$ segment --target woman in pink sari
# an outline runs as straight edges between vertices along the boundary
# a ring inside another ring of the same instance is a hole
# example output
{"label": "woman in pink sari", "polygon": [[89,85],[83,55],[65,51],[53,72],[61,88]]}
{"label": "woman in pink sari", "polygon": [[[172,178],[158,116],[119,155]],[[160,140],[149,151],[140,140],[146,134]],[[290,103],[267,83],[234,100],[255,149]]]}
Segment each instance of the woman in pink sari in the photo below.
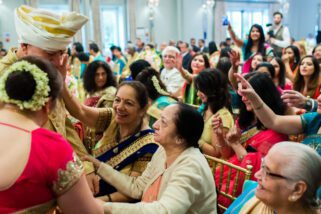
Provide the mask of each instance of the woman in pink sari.
{"label": "woman in pink sari", "polygon": [[[289,136],[281,134],[269,129],[266,129],[262,124],[255,116],[252,105],[250,103],[246,98],[239,93],[242,98],[242,101],[240,109],[240,115],[235,126],[228,132],[226,136],[220,136],[220,146],[222,158],[236,165],[246,168],[247,165],[253,165],[251,180],[255,180],[254,173],[260,169],[261,162],[261,158],[265,156],[271,147],[276,143],[287,140]],[[286,109],[285,105],[280,98],[280,94],[269,76],[264,73],[251,73],[244,76],[248,80],[254,89],[264,101],[274,112],[278,112],[277,114],[283,115]],[[221,119],[217,117],[213,119],[213,127],[217,135],[221,135]],[[225,205],[227,208],[230,204],[231,200],[220,195],[218,198],[219,203]],[[229,185],[229,193],[232,193],[233,185],[234,185],[236,172],[234,170],[231,177],[231,182]],[[216,185],[218,184],[219,172],[218,169],[215,176]],[[237,194],[241,193],[242,186],[240,185],[237,189]],[[221,190],[225,191],[226,183],[223,183]],[[223,176],[227,177],[228,171],[224,171]],[[240,180],[244,180],[244,175],[239,177]]]}

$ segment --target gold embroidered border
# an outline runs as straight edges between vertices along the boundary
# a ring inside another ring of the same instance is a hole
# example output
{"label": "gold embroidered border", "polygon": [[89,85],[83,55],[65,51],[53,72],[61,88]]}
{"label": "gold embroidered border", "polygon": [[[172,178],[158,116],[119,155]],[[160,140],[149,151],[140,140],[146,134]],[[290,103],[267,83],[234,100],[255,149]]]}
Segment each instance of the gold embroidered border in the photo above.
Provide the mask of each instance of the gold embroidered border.
{"label": "gold embroidered border", "polygon": [[83,166],[81,160],[75,155],[77,154],[73,154],[73,160],[68,161],[66,165],[66,169],[65,170],[59,169],[57,173],[58,173],[58,177],[57,181],[55,181],[53,185],[53,189],[57,196],[59,196],[63,194],[71,188],[79,179],[83,173]]}
{"label": "gold embroidered border", "polygon": [[21,214],[30,214],[47,213],[54,213],[55,208],[57,204],[55,199],[50,201],[43,204],[37,205],[14,213]]}
{"label": "gold embroidered border", "polygon": [[242,144],[246,143],[249,139],[260,132],[257,128],[258,127],[254,127],[249,130],[243,133],[242,134],[240,138],[240,143]]}
{"label": "gold embroidered border", "polygon": [[103,108],[99,109],[99,116],[97,121],[95,125],[96,132],[97,131],[101,132],[105,131],[110,124],[112,119],[113,113],[113,112],[112,108]]}
{"label": "gold embroidered border", "polygon": [[106,162],[114,168],[128,157],[134,153],[139,149],[148,144],[154,141],[154,135],[153,133],[149,133],[142,139],[138,139],[116,156],[112,158],[108,161]]}

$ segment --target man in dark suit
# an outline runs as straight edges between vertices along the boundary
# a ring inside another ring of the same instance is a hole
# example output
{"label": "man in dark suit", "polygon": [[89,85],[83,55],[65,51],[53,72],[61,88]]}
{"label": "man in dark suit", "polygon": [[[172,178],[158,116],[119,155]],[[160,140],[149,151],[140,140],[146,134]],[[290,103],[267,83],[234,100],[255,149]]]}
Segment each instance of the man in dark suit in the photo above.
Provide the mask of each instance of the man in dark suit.
{"label": "man in dark suit", "polygon": [[183,58],[183,67],[184,69],[188,69],[188,66],[190,61],[192,57],[192,56],[189,49],[189,44],[185,42],[183,42],[179,44],[179,48],[182,56]]}
{"label": "man in dark suit", "polygon": [[195,38],[191,38],[190,40],[191,50],[196,53],[199,52],[199,48],[196,46],[196,42]]}
{"label": "man in dark suit", "polygon": [[208,47],[205,46],[205,40],[203,39],[199,39],[198,42],[199,47],[200,51],[198,52],[203,53],[208,53],[209,52]]}

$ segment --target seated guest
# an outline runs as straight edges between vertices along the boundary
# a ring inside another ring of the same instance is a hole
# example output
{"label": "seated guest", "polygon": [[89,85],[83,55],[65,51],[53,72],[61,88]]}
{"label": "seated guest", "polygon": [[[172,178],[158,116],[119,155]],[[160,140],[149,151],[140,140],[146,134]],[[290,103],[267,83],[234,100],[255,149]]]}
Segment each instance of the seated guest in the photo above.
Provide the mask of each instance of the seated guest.
{"label": "seated guest", "polygon": [[223,132],[224,136],[234,124],[234,120],[232,115],[229,110],[231,107],[230,100],[230,96],[228,92],[226,79],[221,72],[216,69],[206,69],[197,75],[194,80],[194,83],[197,90],[197,94],[202,101],[202,105],[200,106],[199,111],[202,114],[204,122],[204,129],[201,137],[199,141],[199,146],[203,153],[211,156],[220,157],[220,153],[217,147],[218,143],[217,141],[219,140],[213,131],[212,126],[212,120],[215,114],[221,117],[223,121]]}
{"label": "seated guest", "polygon": [[124,69],[127,63],[127,60],[123,55],[121,48],[117,46],[112,46],[110,49],[112,53],[113,57],[114,67],[113,69],[113,73],[117,80],[118,81],[121,76]]}
{"label": "seated guest", "polygon": [[95,61],[99,60],[105,62],[106,62],[106,59],[103,57],[97,44],[93,42],[92,41],[89,45],[89,52],[92,57],[93,57],[93,61]]}
{"label": "seated guest", "polygon": [[151,67],[150,63],[145,60],[141,59],[138,60],[134,62],[129,66],[131,78],[133,80],[135,80],[137,75],[143,70],[146,68]]}
{"label": "seated guest", "polygon": [[283,116],[278,113],[271,110],[272,106],[266,105],[265,103],[255,91],[249,83],[240,75],[236,74],[237,78],[241,82],[241,86],[240,91],[248,102],[253,108],[256,116],[266,128],[274,130],[289,135],[299,134],[304,133],[306,136],[302,143],[309,145],[313,148],[321,155],[321,136],[320,138],[321,130],[321,96],[320,94],[317,100],[318,102],[318,108],[317,112],[306,113],[301,115],[293,115]]}
{"label": "seated guest", "polygon": [[303,94],[304,96],[308,96],[316,100],[320,93],[320,68],[317,59],[310,55],[303,57],[299,63],[298,67],[299,67],[298,71],[295,76],[293,84],[293,89]]}
{"label": "seated guest", "polygon": [[317,190],[321,185],[321,157],[312,149],[305,145],[292,142],[281,142],[272,147],[263,161],[260,169],[255,175],[259,183],[254,183],[249,186],[245,185],[245,188],[241,196],[235,200],[224,214],[241,213],[254,214],[258,213],[263,214],[284,213],[301,214],[317,214],[319,203],[317,199]]}
{"label": "seated guest", "polygon": [[154,69],[150,67],[149,67],[140,72],[136,78],[136,80],[144,84],[147,90],[150,105],[147,111],[147,115],[149,116],[148,120],[150,125],[148,126],[153,127],[154,122],[159,119],[164,108],[171,104],[176,103],[176,100],[172,98],[168,92],[167,93],[166,88],[164,84],[161,80],[159,76],[159,73]]}
{"label": "seated guest", "polygon": [[282,91],[285,90],[291,90],[292,88],[292,82],[287,78],[284,76],[286,75],[285,66],[281,58],[277,57],[274,57],[270,62],[273,66],[275,71],[275,75],[274,76],[273,81],[277,87],[279,87]]}
{"label": "seated guest", "polygon": [[190,61],[192,57],[191,52],[189,48],[189,44],[187,42],[183,42],[179,44],[179,48],[182,56],[183,63],[183,67],[184,69],[188,69],[188,66]]}
{"label": "seated guest", "polygon": [[167,91],[173,95],[174,96],[179,96],[184,80],[181,75],[177,68],[175,67],[177,63],[177,56],[178,56],[180,52],[177,48],[172,46],[167,46],[162,53],[163,59],[164,68],[161,72],[160,78],[165,85],[167,89]]}
{"label": "seated guest", "polygon": [[182,89],[182,98],[183,102],[188,104],[195,105],[199,105],[201,104],[201,100],[197,97],[197,92],[195,88],[194,81],[193,79],[202,71],[205,69],[210,67],[209,61],[207,55],[205,54],[199,53],[194,55],[190,61],[189,65],[188,70],[185,70],[182,66],[181,59],[179,60],[178,64],[178,69],[185,80],[185,82]]}
{"label": "seated guest", "polygon": [[97,60],[89,64],[84,74],[84,88],[87,94],[86,96],[85,105],[93,107],[111,107],[115,96],[117,83],[111,69],[107,63],[102,61]]}
{"label": "seated guest", "polygon": [[[92,154],[101,161],[107,163],[120,172],[132,176],[139,176],[145,169],[152,156],[159,146],[154,141],[154,132],[148,125],[144,123],[144,119],[148,103],[148,97],[146,89],[142,83],[134,81],[123,82],[119,85],[113,104],[113,108],[96,108],[83,105],[74,97],[70,94],[65,85],[63,91],[63,98],[70,114],[82,122],[87,126],[94,129],[99,132],[103,132],[103,136],[92,149]],[[119,192],[101,179],[99,190],[99,196],[103,196],[104,201],[110,198],[114,201],[128,201],[131,199]]]}
{"label": "seated guest", "polygon": [[[107,63],[100,60],[96,60],[89,64],[84,74],[84,88],[87,94],[84,104],[91,107],[101,108],[104,107],[112,107],[116,92],[116,88],[117,84],[115,78],[111,69]],[[81,125],[80,132],[84,139],[84,143],[89,151],[98,141],[102,136],[103,132],[99,132],[94,130],[87,127],[86,126],[85,131]]]}
{"label": "seated guest", "polygon": [[0,213],[51,213],[58,205],[63,213],[103,213],[103,209],[95,202],[84,175],[82,163],[75,154],[70,144],[58,134],[41,127],[48,121],[48,115],[61,91],[62,85],[62,79],[54,66],[49,62],[36,57],[27,56],[21,59],[6,69],[0,80],[0,99],[2,106],[0,113],[1,118],[0,129],[1,146],[0,151],[0,170],[7,173],[2,173],[0,181]]}
{"label": "seated guest", "polygon": [[160,119],[154,124],[155,132],[155,141],[163,145],[156,152],[147,168],[141,176],[135,178],[120,173],[113,169],[110,165],[102,163],[93,158],[87,157],[87,159],[93,161],[99,175],[105,180],[116,187],[119,191],[133,198],[141,200],[141,202],[136,204],[118,203],[106,203],[104,206],[106,213],[199,213],[201,214],[216,213],[216,191],[212,173],[206,160],[198,148],[198,141],[202,133],[204,124],[202,117],[198,112],[191,107],[185,104],[180,103],[171,105],[165,108]]}
{"label": "seated guest", "polygon": [[284,49],[284,52],[282,56],[282,59],[285,65],[286,71],[286,77],[289,78],[293,83],[296,74],[298,70],[300,61],[301,58],[299,49],[295,46],[291,45]]}
{"label": "seated guest", "polygon": [[[261,158],[265,156],[271,147],[278,142],[287,140],[288,136],[269,129],[262,124],[261,120],[254,115],[255,108],[248,100],[240,89],[238,92],[242,98],[242,102],[240,106],[240,113],[235,126],[224,136],[222,130],[223,126],[222,122],[223,118],[215,117],[213,119],[213,128],[216,129],[217,135],[223,135],[219,138],[224,140],[219,140],[217,148],[220,150],[221,158],[226,159],[227,161],[244,168],[248,165],[253,165],[252,173],[258,171],[261,162]],[[245,76],[251,86],[267,104],[275,112],[282,115],[285,113],[286,107],[280,98],[280,94],[269,76],[265,73],[253,72]],[[222,196],[217,200],[226,207],[231,203],[230,199]],[[231,181],[228,192],[232,193],[234,181],[235,183],[236,173],[232,172],[231,177]],[[219,182],[219,170],[217,170],[215,178],[217,183]],[[227,187],[227,183],[223,183],[222,188],[223,192]],[[224,177],[228,177],[228,171],[224,171]],[[241,192],[241,186],[238,186],[237,193]],[[251,180],[256,179],[252,175]],[[244,177],[239,178],[244,180]]]}

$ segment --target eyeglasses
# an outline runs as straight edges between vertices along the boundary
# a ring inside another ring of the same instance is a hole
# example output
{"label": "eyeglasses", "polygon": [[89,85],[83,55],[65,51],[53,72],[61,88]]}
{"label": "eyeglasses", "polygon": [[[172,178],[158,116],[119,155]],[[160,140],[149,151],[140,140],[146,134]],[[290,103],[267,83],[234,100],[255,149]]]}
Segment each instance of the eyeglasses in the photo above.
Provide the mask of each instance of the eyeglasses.
{"label": "eyeglasses", "polygon": [[268,176],[275,177],[282,179],[291,180],[291,178],[286,177],[282,175],[274,173],[267,171],[266,166],[264,160],[264,158],[262,158],[261,166],[262,174],[262,178],[265,179],[267,175]]}

